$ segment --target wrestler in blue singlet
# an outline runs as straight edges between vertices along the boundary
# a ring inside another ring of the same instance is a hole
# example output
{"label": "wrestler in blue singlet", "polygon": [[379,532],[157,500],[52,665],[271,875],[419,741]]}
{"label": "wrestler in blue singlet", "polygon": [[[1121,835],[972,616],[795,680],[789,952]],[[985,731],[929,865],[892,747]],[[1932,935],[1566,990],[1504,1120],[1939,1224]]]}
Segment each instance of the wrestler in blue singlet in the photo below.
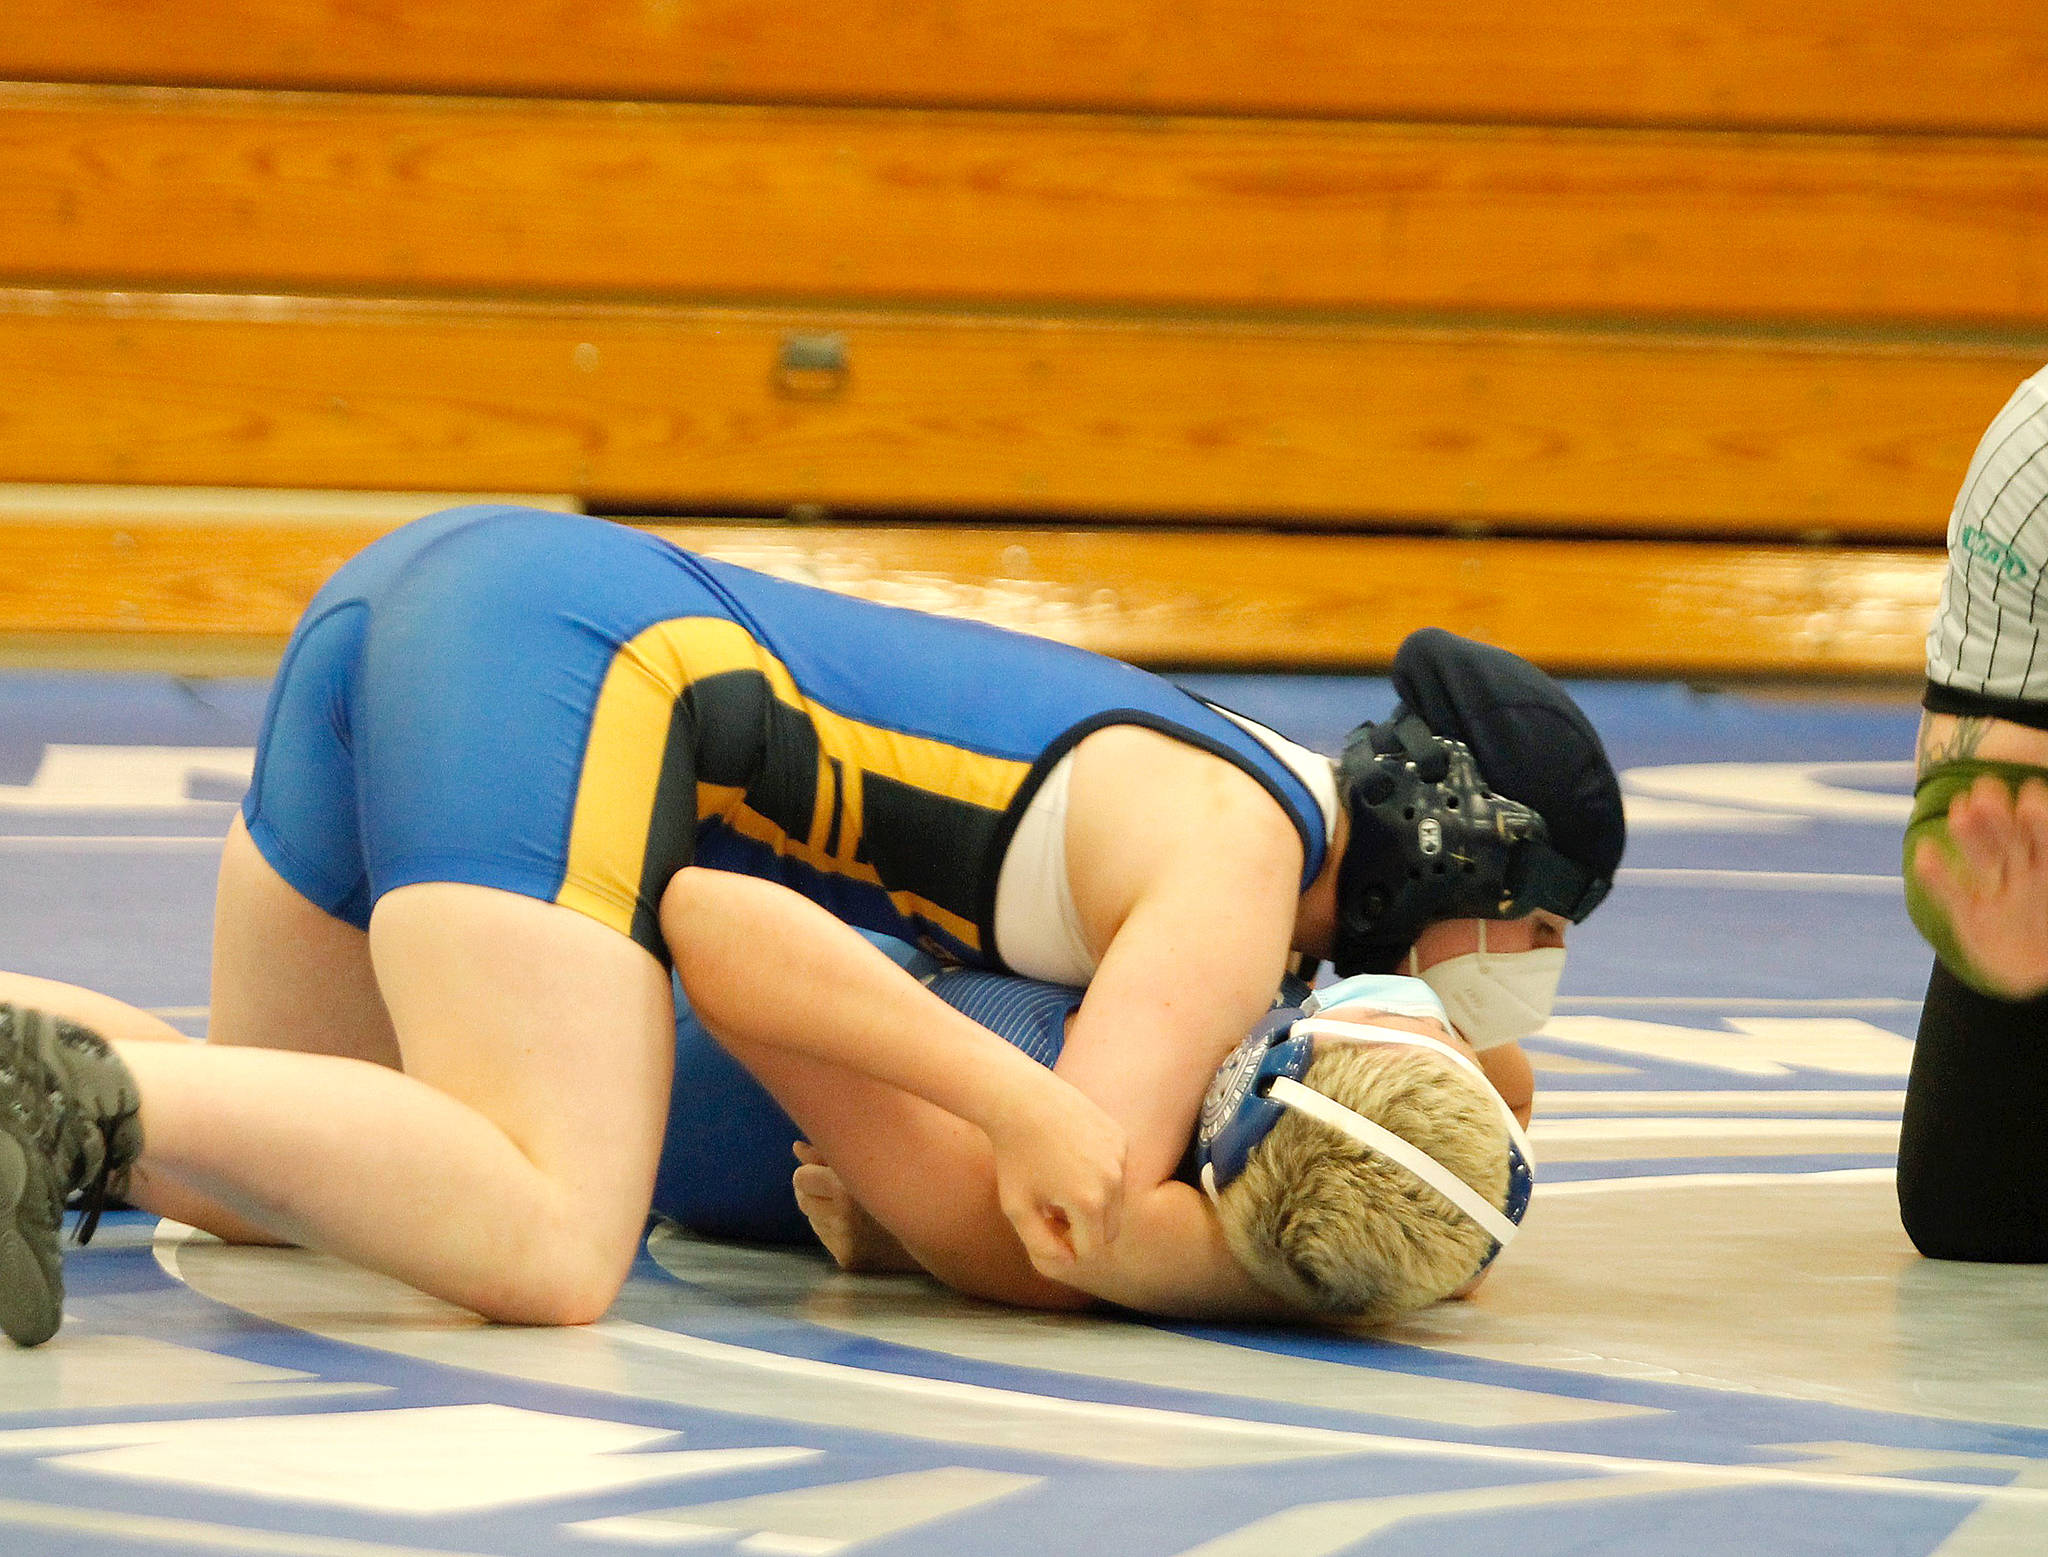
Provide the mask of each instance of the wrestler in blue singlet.
{"label": "wrestler in blue singlet", "polygon": [[[668,1119],[652,1203],[654,1213],[707,1236],[771,1243],[808,1244],[816,1241],[794,1197],[792,1145],[802,1132],[753,1076],[718,1045],[679,997],[675,1067]],[[1049,1069],[1063,1052],[1066,1022],[1084,998],[1081,989],[972,969],[949,968],[920,951],[884,937],[870,937],[939,997]],[[1291,977],[1283,980],[1277,1004],[1298,1006],[1309,994],[1308,985]]]}
{"label": "wrestler in blue singlet", "polygon": [[1089,731],[1119,722],[1152,727],[1234,763],[1263,784],[1293,820],[1304,843],[1304,888],[1323,863],[1323,814],[1298,776],[1235,722],[1161,679],[1118,662],[1025,635],[855,600],[693,555],[641,530],[583,517],[494,505],[450,510],[392,532],[345,565],[314,599],[288,648],[272,692],[244,814],[255,845],[288,883],[327,912],[363,927],[381,894],[411,883],[446,880],[498,888],[571,907],[625,933],[667,963],[656,911],[673,872],[692,862],[774,879],[816,900],[847,922],[913,943],[951,963],[999,967],[992,926],[996,882],[1012,830],[1045,773]]}
{"label": "wrestler in blue singlet", "polygon": [[[777,1243],[812,1243],[814,1237],[794,1198],[792,1145],[803,1133],[754,1077],[714,1041],[678,993],[675,1066],[663,1147],[652,1202],[654,1213],[707,1236]],[[1081,1003],[1082,990],[972,969],[949,968],[916,949],[884,937],[870,937],[941,998],[1049,1068],[1063,1049],[1066,1018]]]}

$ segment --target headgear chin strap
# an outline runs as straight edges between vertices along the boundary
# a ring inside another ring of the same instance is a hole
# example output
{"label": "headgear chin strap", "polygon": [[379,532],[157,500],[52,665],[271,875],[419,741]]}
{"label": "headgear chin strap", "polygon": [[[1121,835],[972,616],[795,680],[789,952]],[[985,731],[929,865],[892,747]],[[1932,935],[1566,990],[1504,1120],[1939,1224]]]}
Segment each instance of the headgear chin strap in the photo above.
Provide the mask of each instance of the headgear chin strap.
{"label": "headgear chin strap", "polygon": [[[1289,1109],[1305,1113],[1392,1161],[1437,1192],[1490,1236],[1493,1245],[1478,1268],[1484,1270],[1516,1233],[1533,1191],[1534,1154],[1518,1121],[1478,1065],[1443,1040],[1401,1029],[1334,1021],[1312,1013],[1357,1003],[1388,1010],[1383,991],[1348,987],[1369,984],[1363,978],[1333,987],[1305,1008],[1277,1010],[1264,1019],[1220,1067],[1204,1099],[1196,1142],[1201,1184],[1212,1200],[1243,1171],[1252,1153]],[[1433,1157],[1402,1137],[1305,1084],[1317,1041],[1355,1044],[1393,1044],[1430,1050],[1466,1072],[1495,1104],[1509,1134],[1509,1186],[1505,1208],[1498,1208]],[[1385,984],[1418,984],[1408,979],[1384,979]]]}
{"label": "headgear chin strap", "polygon": [[1427,924],[1457,918],[1513,919],[1542,908],[1581,922],[1606,895],[1610,882],[1551,848],[1546,820],[1532,808],[1493,792],[1464,743],[1433,734],[1418,715],[1408,714],[1389,724],[1364,724],[1351,734],[1338,767],[1338,787],[1349,820],[1349,837],[1337,876],[1338,911],[1330,958],[1339,974],[1393,969]]}

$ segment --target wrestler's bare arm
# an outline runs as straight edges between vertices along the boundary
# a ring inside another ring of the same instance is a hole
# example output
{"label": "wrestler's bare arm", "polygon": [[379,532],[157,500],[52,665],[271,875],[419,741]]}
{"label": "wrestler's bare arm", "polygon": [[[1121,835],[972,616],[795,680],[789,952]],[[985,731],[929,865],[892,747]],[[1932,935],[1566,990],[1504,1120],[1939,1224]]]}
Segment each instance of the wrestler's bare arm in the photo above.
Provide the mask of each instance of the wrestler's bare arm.
{"label": "wrestler's bare arm", "polygon": [[1122,726],[1092,734],[1076,751],[1068,825],[1068,867],[1080,927],[1100,960],[1057,1066],[1131,1132],[1130,1183],[1155,1185],[1171,1177],[1184,1151],[1203,1092],[1215,1068],[1270,1005],[1287,960],[1301,891],[1302,846],[1290,820],[1259,784],[1230,764],[1147,730]]}
{"label": "wrestler's bare arm", "polygon": [[1116,1236],[1123,1177],[1124,1132],[1102,1109],[999,1038],[946,1005],[865,939],[817,905],[776,883],[692,867],[677,874],[664,895],[660,916],[684,990],[707,1029],[736,1049],[780,1053],[898,1090],[974,1127],[991,1144],[1000,1208],[1037,1262],[1054,1271]]}
{"label": "wrestler's bare arm", "polygon": [[[987,1142],[979,1133],[902,1091],[820,1065],[787,1063],[731,1045],[807,1131],[849,1194],[938,1278],[973,1295],[1036,1306],[1071,1307],[1091,1296],[1156,1313],[1246,1317],[1279,1311],[1228,1256],[1211,1210],[1197,1192],[1172,1180],[1210,1074],[1269,1004],[1285,958],[1298,894],[1301,847],[1291,825],[1263,790],[1218,760],[1142,732],[1168,750],[1118,751],[1120,730],[1091,735],[1080,755],[1138,756],[1129,787],[1111,781],[1109,803],[1097,805],[1084,763],[1074,774],[1079,827],[1069,829],[1070,862],[1082,851],[1101,870],[1076,873],[1082,916],[1108,944],[1058,1070],[1123,1124],[1130,1140],[1122,1233],[1070,1265],[1033,1265],[998,1208]],[[763,981],[742,974],[732,985],[758,1008]],[[714,1033],[720,1023],[699,1005]]]}
{"label": "wrestler's bare arm", "polygon": [[1123,1236],[1065,1278],[1102,1299],[1149,1311],[1187,1315],[1272,1313],[1278,1307],[1231,1259],[1207,1201],[1175,1177],[1213,1070],[1268,1008],[1288,955],[1301,893],[1302,846],[1291,821],[1261,786],[1233,766],[1143,729],[1117,728],[1092,735],[1077,752],[1068,825],[1069,870],[1083,933],[1103,951],[1057,1069],[1120,1122],[1129,1135]]}

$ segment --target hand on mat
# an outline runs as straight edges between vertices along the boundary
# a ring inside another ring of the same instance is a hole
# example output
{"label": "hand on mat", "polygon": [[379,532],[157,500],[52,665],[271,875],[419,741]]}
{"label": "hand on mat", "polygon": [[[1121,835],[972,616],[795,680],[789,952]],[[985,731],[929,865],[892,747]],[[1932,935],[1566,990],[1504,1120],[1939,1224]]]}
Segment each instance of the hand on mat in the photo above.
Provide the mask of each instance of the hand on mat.
{"label": "hand on mat", "polygon": [[1120,1221],[1126,1141],[1124,1128],[1077,1089],[1049,1071],[1041,1073],[1045,1084],[1009,1094],[998,1117],[986,1127],[995,1151],[998,1198],[1035,1268],[1056,1280],[1070,1274],[1076,1262],[1089,1260],[1116,1238]]}
{"label": "hand on mat", "polygon": [[808,1141],[797,1141],[793,1146],[800,1163],[792,1175],[797,1203],[828,1252],[844,1271],[874,1273],[919,1271],[921,1267],[897,1239],[857,1203],[837,1174]]}
{"label": "hand on mat", "polygon": [[1948,815],[1948,831],[1955,853],[1924,845],[1917,849],[1912,868],[1920,883],[1948,915],[1958,943],[1977,975],[2010,999],[2029,998],[2048,990],[2048,782],[2027,779],[2015,797],[1999,779],[1986,775],[1952,803]]}

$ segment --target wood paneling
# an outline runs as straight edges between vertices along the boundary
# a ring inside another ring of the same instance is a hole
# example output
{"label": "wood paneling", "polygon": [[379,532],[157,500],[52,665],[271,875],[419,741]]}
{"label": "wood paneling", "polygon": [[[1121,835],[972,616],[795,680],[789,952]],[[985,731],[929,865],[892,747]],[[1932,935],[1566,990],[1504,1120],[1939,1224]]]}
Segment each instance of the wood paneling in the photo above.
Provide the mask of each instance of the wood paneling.
{"label": "wood paneling", "polygon": [[27,520],[42,524],[70,522],[118,528],[125,524],[179,522],[214,527],[250,526],[258,535],[280,527],[312,523],[381,530],[459,504],[510,504],[569,512],[582,512],[579,504],[567,495],[542,493],[278,489],[229,487],[0,483],[0,523]]}
{"label": "wood paneling", "polygon": [[94,521],[67,514],[46,522],[18,513],[0,526],[0,634],[164,634],[272,638],[287,633],[323,581],[348,558],[392,525],[362,520],[314,521],[262,526],[231,520],[152,519],[136,516]]}
{"label": "wood paneling", "polygon": [[[1411,626],[1438,620],[1571,671],[1694,674],[1916,674],[1951,496],[1983,426],[2048,345],[2048,12],[1979,0],[1645,0],[1627,7],[1477,0],[1453,13],[1380,0],[616,0],[18,0],[1,21],[0,185],[0,481],[427,491],[530,489],[640,512],[946,515],[978,527],[691,525],[686,537],[728,556],[879,597],[979,616],[1158,664],[1379,667]],[[246,657],[276,643],[327,572],[393,521],[396,510],[187,491],[0,501],[0,640],[48,645],[173,644]]]}
{"label": "wood paneling", "polygon": [[2004,0],[1638,0],[1591,7],[1578,0],[1471,0],[1452,11],[1395,0],[876,0],[831,6],[804,0],[558,0],[546,5],[485,4],[483,0],[10,0],[0,40],[0,75],[31,79],[384,88],[711,100],[885,102],[1513,121],[1650,122],[2042,131],[2048,128],[2048,12]]}
{"label": "wood paneling", "polygon": [[[708,511],[799,505],[1000,515],[1028,512],[1283,523],[1487,524],[1542,529],[1800,536],[1815,531],[1936,543],[1978,435],[2015,386],[2048,356],[2048,341],[2012,347],[1341,325],[1238,325],[789,310],[683,310],[0,291],[0,382],[24,389],[0,399],[0,473],[12,480],[566,492],[605,505]],[[847,357],[843,388],[809,399],[777,392],[774,367],[786,338],[838,336]]]}
{"label": "wood paneling", "polygon": [[923,300],[1226,309],[1456,309],[1569,314],[2048,324],[2048,140],[1730,134],[614,104],[16,86],[0,92],[0,278],[137,286]]}
{"label": "wood paneling", "polygon": [[84,658],[151,665],[220,665],[222,642],[277,650],[319,585],[357,550],[406,521],[464,503],[497,502],[575,512],[574,501],[558,494],[489,492],[455,493],[278,490],[229,488],[0,484],[0,658],[9,663],[70,659],[62,647],[96,637],[136,637],[124,653],[117,642]]}
{"label": "wood paneling", "polygon": [[1555,670],[1639,674],[1805,674],[1911,676],[1919,673],[1945,560],[1938,550],[1877,550],[1664,543],[1239,534],[1179,531],[829,530],[675,526],[660,533],[735,562],[859,595],[1033,631],[1141,663],[1288,668],[1381,668],[1412,629],[1435,623],[1512,648]]}
{"label": "wood paneling", "polygon": [[[1915,675],[1943,566],[1939,551],[1138,531],[689,525],[661,527],[660,533],[729,560],[874,599],[993,622],[1153,664],[1381,668],[1409,629],[1434,622],[1511,647],[1559,671],[1671,674]],[[371,523],[303,522],[257,531],[245,522],[90,522],[76,518],[0,525],[0,635],[133,634],[264,641],[285,633],[326,574],[383,528]]]}

